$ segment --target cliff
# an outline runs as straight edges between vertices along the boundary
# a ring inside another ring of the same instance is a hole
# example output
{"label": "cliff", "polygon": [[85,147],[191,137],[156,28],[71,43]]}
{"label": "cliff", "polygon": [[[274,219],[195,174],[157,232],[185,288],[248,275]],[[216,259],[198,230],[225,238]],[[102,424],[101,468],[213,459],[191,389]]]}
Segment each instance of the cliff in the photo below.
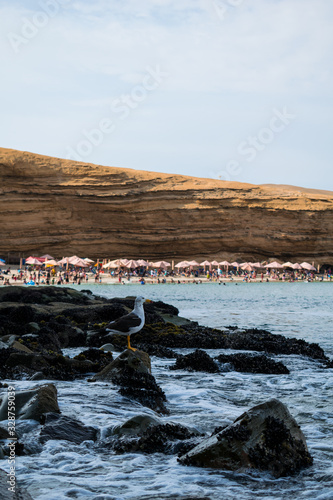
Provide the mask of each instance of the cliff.
{"label": "cliff", "polygon": [[229,259],[241,258],[245,260],[272,257],[297,261],[308,260],[323,264],[333,262],[333,192],[278,185],[255,185],[94,165],[0,148],[0,255],[18,254],[24,255],[49,253],[57,257],[74,254],[96,258],[114,258],[118,257],[160,259],[206,258]]}

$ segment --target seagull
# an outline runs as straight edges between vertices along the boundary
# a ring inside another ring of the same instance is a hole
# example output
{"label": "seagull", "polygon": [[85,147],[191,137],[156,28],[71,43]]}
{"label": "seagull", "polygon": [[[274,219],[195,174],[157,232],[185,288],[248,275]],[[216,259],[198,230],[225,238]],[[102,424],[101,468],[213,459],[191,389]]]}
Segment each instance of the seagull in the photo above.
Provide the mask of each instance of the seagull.
{"label": "seagull", "polygon": [[138,332],[143,328],[145,321],[145,317],[143,305],[145,302],[149,303],[153,301],[140,296],[135,299],[135,303],[134,308],[132,312],[119,318],[114,321],[110,322],[106,327],[106,331],[113,334],[126,335],[127,337],[127,348],[133,351],[136,351],[136,349],[132,348],[130,344],[130,335]]}

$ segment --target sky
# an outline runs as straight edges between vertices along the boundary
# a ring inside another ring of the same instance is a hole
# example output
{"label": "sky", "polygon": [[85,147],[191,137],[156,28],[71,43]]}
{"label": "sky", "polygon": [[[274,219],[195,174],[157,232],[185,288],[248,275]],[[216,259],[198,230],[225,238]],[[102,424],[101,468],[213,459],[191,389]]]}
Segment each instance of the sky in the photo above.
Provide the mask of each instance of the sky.
{"label": "sky", "polygon": [[332,150],[333,108],[332,96],[333,82],[333,1],[327,0],[97,0],[0,0],[0,61],[2,69],[0,81],[1,99],[0,146],[97,164],[258,184],[289,184],[333,191]]}

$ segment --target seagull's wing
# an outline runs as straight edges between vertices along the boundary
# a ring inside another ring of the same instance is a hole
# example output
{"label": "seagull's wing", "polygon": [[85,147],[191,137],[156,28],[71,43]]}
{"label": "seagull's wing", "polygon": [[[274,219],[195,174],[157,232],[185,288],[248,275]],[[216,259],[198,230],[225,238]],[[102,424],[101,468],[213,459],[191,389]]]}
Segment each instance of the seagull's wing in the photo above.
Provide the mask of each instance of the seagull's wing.
{"label": "seagull's wing", "polygon": [[120,318],[108,324],[106,328],[108,330],[115,330],[123,333],[127,333],[129,332],[131,328],[139,326],[141,324],[141,320],[135,313],[131,312],[131,313]]}

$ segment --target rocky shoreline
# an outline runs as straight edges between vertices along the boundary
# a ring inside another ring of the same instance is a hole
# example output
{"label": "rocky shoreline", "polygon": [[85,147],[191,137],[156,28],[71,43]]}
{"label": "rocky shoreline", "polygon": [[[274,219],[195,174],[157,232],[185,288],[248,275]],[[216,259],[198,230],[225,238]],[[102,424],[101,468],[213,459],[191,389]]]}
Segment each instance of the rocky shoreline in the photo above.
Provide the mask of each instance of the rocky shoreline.
{"label": "rocky shoreline", "polygon": [[[37,381],[35,388],[16,393],[16,420],[33,419],[40,428],[38,450],[48,439],[65,439],[77,443],[90,439],[96,447],[104,447],[118,454],[130,452],[177,454],[181,464],[237,470],[244,467],[268,471],[276,477],[293,474],[313,463],[304,438],[298,426],[282,403],[273,399],[260,407],[254,407],[228,427],[215,429],[210,437],[200,435],[195,429],[189,429],[179,424],[164,420],[165,415],[172,416],[168,407],[168,397],[151,372],[150,356],[174,359],[172,370],[204,371],[221,377],[227,371],[263,374],[289,374],[289,369],[273,357],[280,354],[304,356],[324,367],[333,367],[332,362],[318,345],[261,330],[230,327],[220,330],[204,327],[179,316],[177,308],[159,301],[145,304],[146,323],[142,331],[132,336],[132,345],[139,349],[134,352],[126,349],[126,338],[110,334],[104,329],[107,323],[128,312],[133,306],[134,298],[105,298],[94,296],[87,290],[77,291],[70,288],[39,287],[35,288],[10,287],[0,289],[0,398],[0,457],[4,458],[8,455],[5,444],[7,437],[5,428],[7,403],[6,381],[19,380]],[[85,379],[90,383],[103,382],[117,387],[120,395],[155,412],[154,418],[143,413],[115,428],[102,440],[98,430],[62,413],[57,400],[57,380]],[[24,436],[18,435],[17,454],[29,454],[37,452],[24,441]],[[230,354],[222,352],[214,359],[202,349],[226,349],[250,351]],[[72,359],[63,355],[62,350],[69,347],[82,348],[81,352]],[[114,359],[111,353],[100,350],[101,345],[111,342],[115,350],[122,353]],[[190,354],[179,354],[174,350],[181,348],[191,349]]]}

